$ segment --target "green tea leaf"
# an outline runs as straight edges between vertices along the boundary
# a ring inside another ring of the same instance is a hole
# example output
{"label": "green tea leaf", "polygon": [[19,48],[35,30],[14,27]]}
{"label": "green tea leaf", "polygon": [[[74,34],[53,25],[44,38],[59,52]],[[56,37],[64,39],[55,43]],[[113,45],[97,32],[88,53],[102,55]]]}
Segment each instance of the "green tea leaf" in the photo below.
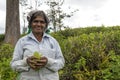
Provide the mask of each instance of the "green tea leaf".
{"label": "green tea leaf", "polygon": [[42,55],[42,54],[36,51],[35,51],[33,55],[35,57],[40,59]]}

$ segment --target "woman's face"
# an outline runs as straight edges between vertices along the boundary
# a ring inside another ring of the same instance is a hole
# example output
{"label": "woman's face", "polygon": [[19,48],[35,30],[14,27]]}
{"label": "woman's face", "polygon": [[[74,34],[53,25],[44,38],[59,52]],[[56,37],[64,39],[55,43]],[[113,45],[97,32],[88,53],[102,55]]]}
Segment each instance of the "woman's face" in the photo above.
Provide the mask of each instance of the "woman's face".
{"label": "woman's face", "polygon": [[39,16],[38,16],[32,21],[31,26],[33,34],[34,33],[43,33],[46,27],[46,23],[43,17]]}

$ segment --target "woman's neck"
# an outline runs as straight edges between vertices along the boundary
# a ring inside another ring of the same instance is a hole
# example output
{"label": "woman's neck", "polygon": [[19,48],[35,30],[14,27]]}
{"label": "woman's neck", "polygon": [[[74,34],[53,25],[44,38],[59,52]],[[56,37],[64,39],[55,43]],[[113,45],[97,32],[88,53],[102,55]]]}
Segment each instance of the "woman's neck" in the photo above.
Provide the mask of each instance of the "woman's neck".
{"label": "woman's neck", "polygon": [[33,33],[36,39],[40,42],[42,39],[43,33],[39,34],[41,33]]}

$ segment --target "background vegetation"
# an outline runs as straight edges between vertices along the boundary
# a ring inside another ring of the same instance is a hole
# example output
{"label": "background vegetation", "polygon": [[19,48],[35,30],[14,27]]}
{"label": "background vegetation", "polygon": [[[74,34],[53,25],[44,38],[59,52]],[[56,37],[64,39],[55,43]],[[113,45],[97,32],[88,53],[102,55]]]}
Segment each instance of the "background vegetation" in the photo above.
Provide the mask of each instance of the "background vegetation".
{"label": "background vegetation", "polygon": [[[66,61],[65,66],[62,70],[59,71],[60,76],[60,80],[120,80],[120,73],[119,75],[120,69],[119,70],[120,66],[120,26],[116,26],[108,27],[100,26],[102,27],[89,27],[85,28],[67,29],[66,30],[53,33],[49,34],[56,38],[60,44],[62,51]],[[0,35],[0,80],[14,80],[17,74],[18,73],[13,72],[10,67],[10,61],[12,57],[12,53],[14,49],[13,47],[8,44],[3,44],[4,35]]]}

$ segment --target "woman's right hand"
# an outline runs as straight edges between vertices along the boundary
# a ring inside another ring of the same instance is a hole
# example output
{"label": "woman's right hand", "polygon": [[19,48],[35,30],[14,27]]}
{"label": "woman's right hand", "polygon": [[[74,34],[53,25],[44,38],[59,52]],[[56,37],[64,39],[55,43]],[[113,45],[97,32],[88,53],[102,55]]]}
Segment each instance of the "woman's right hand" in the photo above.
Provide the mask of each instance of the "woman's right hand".
{"label": "woman's right hand", "polygon": [[35,70],[38,69],[35,65],[37,64],[36,59],[37,61],[37,58],[33,56],[27,58],[27,62],[30,67]]}

